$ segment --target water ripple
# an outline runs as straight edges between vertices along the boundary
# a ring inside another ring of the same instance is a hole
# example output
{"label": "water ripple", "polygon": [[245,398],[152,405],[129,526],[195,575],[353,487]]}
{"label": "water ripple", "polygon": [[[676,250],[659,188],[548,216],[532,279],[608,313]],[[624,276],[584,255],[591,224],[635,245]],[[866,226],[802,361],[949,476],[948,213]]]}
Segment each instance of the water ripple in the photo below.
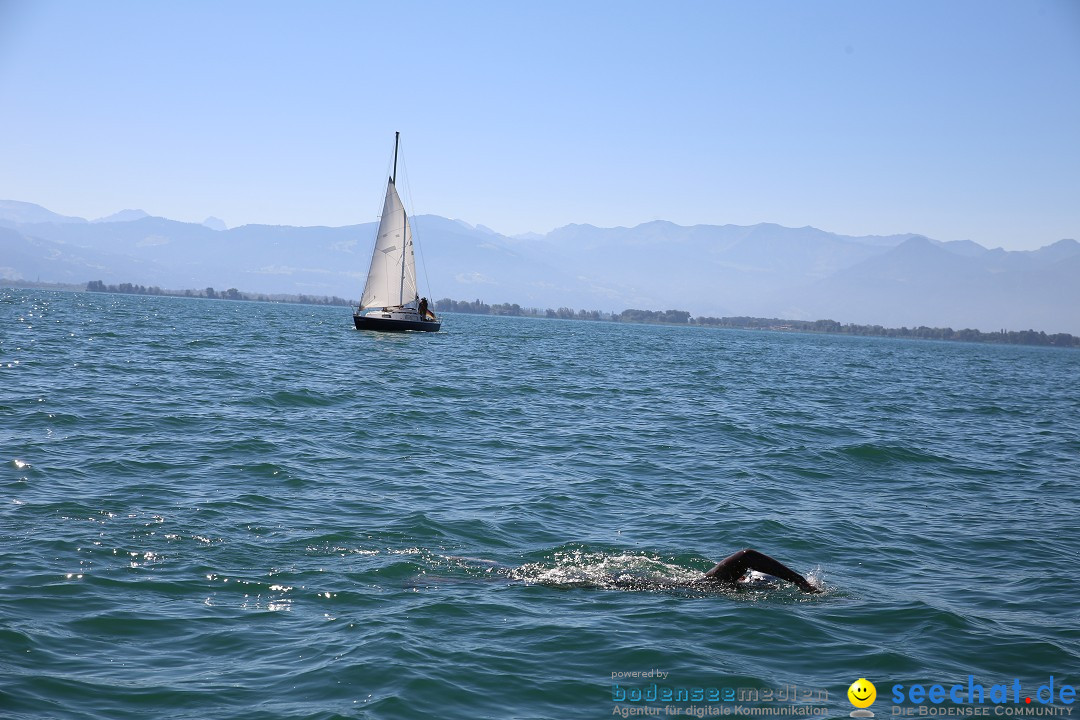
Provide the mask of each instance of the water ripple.
{"label": "water ripple", "polygon": [[[1080,354],[1055,350],[452,315],[438,334],[388,336],[354,331],[342,309],[7,290],[0,292],[0,648],[6,678],[0,697],[5,717],[144,718],[559,717],[612,714],[611,672],[663,668],[674,685],[753,687],[791,684],[828,689],[834,714],[847,714],[844,691],[859,676],[879,681],[879,714],[888,682],[941,682],[959,679],[1079,682],[1075,521],[1080,441]],[[717,559],[748,545],[775,555],[826,589],[814,597],[762,578],[740,591],[704,589],[694,582]]]}

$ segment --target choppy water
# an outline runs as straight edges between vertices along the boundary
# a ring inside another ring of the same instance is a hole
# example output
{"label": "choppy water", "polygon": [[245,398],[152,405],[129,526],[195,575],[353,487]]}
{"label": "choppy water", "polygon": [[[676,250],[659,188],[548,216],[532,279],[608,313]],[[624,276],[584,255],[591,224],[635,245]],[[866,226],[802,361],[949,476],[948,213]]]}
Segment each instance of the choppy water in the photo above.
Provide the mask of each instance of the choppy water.
{"label": "choppy water", "polygon": [[[16,718],[605,718],[618,708],[612,673],[662,670],[670,687],[824,688],[830,717],[848,715],[847,686],[862,676],[878,684],[877,716],[889,715],[892,684],[1021,681],[1027,693],[1048,679],[1080,685],[1080,546],[1076,493],[1080,472],[1080,354],[1074,351],[452,315],[438,334],[381,335],[353,330],[348,309],[0,289],[0,716]],[[824,584],[817,597],[770,583],[734,593],[679,589],[722,557],[746,545],[770,553]],[[648,679],[620,679],[620,688],[647,688]]]}

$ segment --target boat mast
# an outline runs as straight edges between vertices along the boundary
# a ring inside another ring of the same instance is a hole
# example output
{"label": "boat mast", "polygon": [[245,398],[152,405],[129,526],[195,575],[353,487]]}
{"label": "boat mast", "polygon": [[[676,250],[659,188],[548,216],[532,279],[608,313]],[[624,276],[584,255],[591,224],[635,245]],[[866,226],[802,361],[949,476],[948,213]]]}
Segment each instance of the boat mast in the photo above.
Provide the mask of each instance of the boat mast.
{"label": "boat mast", "polygon": [[[402,204],[402,245],[401,270],[399,292],[399,305],[404,307],[404,286],[406,257],[408,233],[408,226],[407,215]],[[394,171],[390,182],[395,185],[395,193],[396,191],[396,177],[398,150],[400,131],[395,131]]]}
{"label": "boat mast", "polygon": [[396,184],[396,174],[398,153],[399,137],[400,133],[395,131],[395,149],[394,154],[393,173],[391,177],[391,183]]}

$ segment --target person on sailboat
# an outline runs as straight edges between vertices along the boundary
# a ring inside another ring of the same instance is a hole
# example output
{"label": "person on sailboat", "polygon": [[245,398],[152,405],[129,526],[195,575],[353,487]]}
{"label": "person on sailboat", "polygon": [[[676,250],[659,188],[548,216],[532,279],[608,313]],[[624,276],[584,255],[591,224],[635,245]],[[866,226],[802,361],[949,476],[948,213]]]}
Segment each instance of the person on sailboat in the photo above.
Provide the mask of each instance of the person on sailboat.
{"label": "person on sailboat", "polygon": [[755,571],[776,577],[791,582],[806,593],[820,593],[821,590],[812,585],[805,577],[792,570],[779,561],[758,551],[748,548],[739,551],[722,560],[703,576],[702,581],[717,582],[735,588],[749,571]]}
{"label": "person on sailboat", "polygon": [[432,321],[436,321],[437,319],[435,314],[429,307],[428,301],[426,297],[421,297],[418,308],[418,312],[422,319]]}

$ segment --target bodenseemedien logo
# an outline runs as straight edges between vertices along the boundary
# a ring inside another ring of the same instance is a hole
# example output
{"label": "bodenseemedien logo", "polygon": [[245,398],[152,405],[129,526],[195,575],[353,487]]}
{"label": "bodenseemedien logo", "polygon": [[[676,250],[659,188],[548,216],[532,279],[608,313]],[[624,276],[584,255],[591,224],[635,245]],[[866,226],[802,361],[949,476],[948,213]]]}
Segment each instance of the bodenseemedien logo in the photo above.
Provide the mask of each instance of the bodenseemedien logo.
{"label": "bodenseemedien logo", "polygon": [[850,702],[856,709],[850,713],[850,717],[869,718],[874,717],[874,713],[866,709],[873,704],[876,698],[876,688],[872,683],[864,678],[858,678],[848,689],[848,697]]}

